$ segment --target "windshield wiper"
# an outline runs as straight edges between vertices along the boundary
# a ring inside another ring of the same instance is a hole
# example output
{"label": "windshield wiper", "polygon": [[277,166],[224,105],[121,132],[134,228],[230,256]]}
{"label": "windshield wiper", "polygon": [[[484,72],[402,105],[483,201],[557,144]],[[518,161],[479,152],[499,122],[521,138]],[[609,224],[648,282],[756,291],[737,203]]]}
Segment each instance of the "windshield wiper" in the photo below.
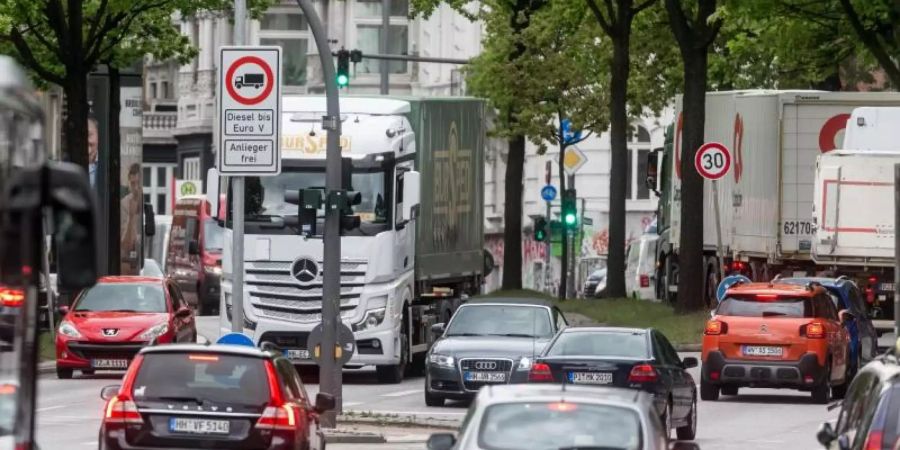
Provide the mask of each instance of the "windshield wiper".
{"label": "windshield wiper", "polygon": [[452,334],[447,334],[448,337],[459,336],[485,336],[485,334],[477,333],[454,333]]}
{"label": "windshield wiper", "polygon": [[137,310],[129,309],[118,309],[114,310],[109,310],[105,312],[130,312],[128,313],[138,312]]}
{"label": "windshield wiper", "polygon": [[204,404],[207,401],[197,397],[189,396],[159,396],[152,399],[184,402],[188,402],[188,401],[196,403],[200,405]]}
{"label": "windshield wiper", "polygon": [[530,334],[516,333],[492,333],[491,336],[517,337],[530,338],[536,338],[538,337]]}

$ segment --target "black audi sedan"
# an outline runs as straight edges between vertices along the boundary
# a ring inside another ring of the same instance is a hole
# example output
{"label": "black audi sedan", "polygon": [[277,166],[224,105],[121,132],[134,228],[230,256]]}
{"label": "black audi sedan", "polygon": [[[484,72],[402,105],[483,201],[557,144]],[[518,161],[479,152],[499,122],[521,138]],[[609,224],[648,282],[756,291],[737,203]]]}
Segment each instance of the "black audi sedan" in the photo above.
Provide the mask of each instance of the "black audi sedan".
{"label": "black audi sedan", "polygon": [[489,385],[527,382],[532,362],[557,331],[568,326],[563,313],[549,303],[533,299],[477,299],[469,301],[458,308],[448,324],[434,324],[432,332],[442,335],[434,343],[427,356],[427,368],[425,382],[425,401],[428,406],[442,406],[446,399],[466,400],[473,398],[482,386]]}
{"label": "black audi sedan", "polygon": [[546,382],[631,388],[650,392],[653,396],[655,408],[670,435],[672,428],[676,429],[678,440],[692,440],[696,434],[697,418],[697,384],[687,370],[698,365],[697,359],[692,357],[681,359],[666,337],[657,330],[651,329],[600,327],[566,328],[554,338],[530,367],[529,382]]}

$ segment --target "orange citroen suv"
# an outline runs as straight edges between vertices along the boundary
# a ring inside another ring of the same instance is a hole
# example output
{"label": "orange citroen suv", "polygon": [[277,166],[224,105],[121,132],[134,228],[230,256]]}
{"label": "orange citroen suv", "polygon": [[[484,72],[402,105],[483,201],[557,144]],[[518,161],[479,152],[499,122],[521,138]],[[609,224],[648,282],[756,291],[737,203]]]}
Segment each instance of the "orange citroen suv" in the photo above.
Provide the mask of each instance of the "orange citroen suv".
{"label": "orange citroen suv", "polygon": [[818,403],[827,403],[831,397],[842,398],[849,383],[848,374],[849,335],[840,322],[851,318],[846,311],[838,311],[825,289],[815,282],[802,286],[776,283],[746,283],[729,289],[706,326],[703,338],[701,380],[701,399],[706,400],[717,400],[720,395],[737,395],[740,387],[767,388],[788,388],[811,392],[813,400]]}

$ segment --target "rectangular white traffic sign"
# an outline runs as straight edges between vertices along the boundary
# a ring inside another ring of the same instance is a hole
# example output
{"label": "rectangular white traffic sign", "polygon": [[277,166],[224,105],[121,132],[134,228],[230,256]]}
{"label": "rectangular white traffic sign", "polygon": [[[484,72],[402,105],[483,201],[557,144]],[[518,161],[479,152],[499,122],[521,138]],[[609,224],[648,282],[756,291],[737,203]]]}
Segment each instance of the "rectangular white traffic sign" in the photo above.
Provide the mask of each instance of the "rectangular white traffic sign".
{"label": "rectangular white traffic sign", "polygon": [[231,175],[262,176],[279,174],[281,169],[280,133],[281,109],[281,67],[282,61],[281,48],[276,46],[224,46],[220,50],[218,93],[218,116],[220,127],[218,158],[218,168],[221,173]]}

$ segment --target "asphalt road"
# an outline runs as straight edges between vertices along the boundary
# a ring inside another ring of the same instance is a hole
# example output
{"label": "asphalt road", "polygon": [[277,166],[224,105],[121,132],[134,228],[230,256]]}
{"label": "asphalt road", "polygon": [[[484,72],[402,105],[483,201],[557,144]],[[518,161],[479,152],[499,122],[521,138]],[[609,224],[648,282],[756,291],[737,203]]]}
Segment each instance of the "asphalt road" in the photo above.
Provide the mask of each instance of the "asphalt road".
{"label": "asphalt road", "polygon": [[[789,448],[795,450],[810,450],[819,448],[814,435],[817,428],[823,421],[836,419],[837,411],[828,412],[824,406],[812,404],[808,393],[764,389],[742,389],[738,397],[724,397],[716,402],[700,402],[698,444],[705,449],[744,450]],[[52,376],[42,376],[39,382],[38,441],[43,450],[96,448],[103,401],[98,397],[102,386],[119,383],[121,375],[114,373],[100,373],[89,377],[77,377],[71,380],[59,380]],[[460,420],[465,413],[467,405],[453,402],[442,408],[424,406],[423,378],[413,378],[396,385],[378,385],[373,369],[364,369],[344,372],[344,411],[361,416],[373,414],[411,416],[441,421]],[[404,440],[417,442],[396,442],[382,445],[362,444],[329,445],[329,449],[424,449],[423,435]],[[318,390],[314,373],[304,373],[309,394],[312,398]],[[209,320],[203,318],[200,332],[213,339],[217,336]],[[699,380],[698,374],[694,368],[694,378]]]}

